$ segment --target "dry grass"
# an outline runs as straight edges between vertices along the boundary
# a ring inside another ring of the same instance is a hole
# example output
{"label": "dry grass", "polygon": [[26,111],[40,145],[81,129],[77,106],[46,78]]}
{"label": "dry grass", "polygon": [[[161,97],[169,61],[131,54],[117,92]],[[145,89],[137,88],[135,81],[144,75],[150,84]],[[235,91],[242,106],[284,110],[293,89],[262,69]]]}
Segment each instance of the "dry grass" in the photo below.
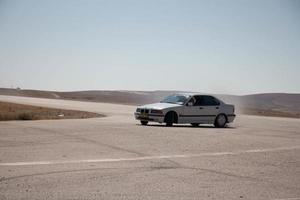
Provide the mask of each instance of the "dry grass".
{"label": "dry grass", "polygon": [[41,107],[25,105],[5,102],[0,102],[0,121],[17,120],[33,120],[54,119],[72,119],[85,118],[102,117],[104,116],[96,113],[94,113],[81,111],[69,110],[57,109]]}

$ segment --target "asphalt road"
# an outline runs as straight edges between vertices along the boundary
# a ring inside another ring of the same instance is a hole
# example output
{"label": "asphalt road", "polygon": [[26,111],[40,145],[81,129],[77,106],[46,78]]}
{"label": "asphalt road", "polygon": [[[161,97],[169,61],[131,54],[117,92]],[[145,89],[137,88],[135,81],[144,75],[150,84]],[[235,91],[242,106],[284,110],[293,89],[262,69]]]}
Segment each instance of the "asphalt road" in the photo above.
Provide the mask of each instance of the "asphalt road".
{"label": "asphalt road", "polygon": [[22,121],[0,122],[0,199],[156,199],[216,199],[293,200],[300,199],[300,120],[296,119],[244,116],[239,116],[235,122],[227,128],[217,129],[210,126],[203,126],[196,128],[185,126],[166,127],[159,125],[141,126],[133,117],[134,107],[121,105],[18,97],[0,96],[0,100],[35,105],[97,112],[108,115],[103,118],[68,120]]}

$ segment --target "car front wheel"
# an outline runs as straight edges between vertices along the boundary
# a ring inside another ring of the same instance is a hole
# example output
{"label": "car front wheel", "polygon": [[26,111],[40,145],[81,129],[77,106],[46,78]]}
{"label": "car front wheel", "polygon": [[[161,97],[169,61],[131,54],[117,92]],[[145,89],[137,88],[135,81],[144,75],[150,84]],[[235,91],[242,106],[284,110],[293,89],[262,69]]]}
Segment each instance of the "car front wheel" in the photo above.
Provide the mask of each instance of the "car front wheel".
{"label": "car front wheel", "polygon": [[148,123],[148,121],[140,121],[142,125],[147,125]]}
{"label": "car front wheel", "polygon": [[172,111],[171,111],[167,113],[165,117],[165,120],[164,120],[166,124],[166,126],[170,127],[170,126],[174,125],[172,124],[177,122],[178,117],[176,113]]}
{"label": "car front wheel", "polygon": [[224,114],[220,114],[220,116],[219,114],[215,120],[214,126],[218,128],[222,128],[225,127],[225,126],[227,122],[227,118]]}

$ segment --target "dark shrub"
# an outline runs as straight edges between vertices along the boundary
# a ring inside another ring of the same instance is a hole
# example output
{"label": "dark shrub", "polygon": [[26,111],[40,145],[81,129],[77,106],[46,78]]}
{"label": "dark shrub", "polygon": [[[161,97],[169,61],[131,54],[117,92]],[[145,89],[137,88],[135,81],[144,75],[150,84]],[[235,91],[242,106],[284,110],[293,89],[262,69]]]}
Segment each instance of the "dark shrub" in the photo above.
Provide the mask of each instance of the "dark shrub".
{"label": "dark shrub", "polygon": [[31,113],[22,113],[18,115],[18,119],[21,120],[33,120],[34,118],[33,114]]}

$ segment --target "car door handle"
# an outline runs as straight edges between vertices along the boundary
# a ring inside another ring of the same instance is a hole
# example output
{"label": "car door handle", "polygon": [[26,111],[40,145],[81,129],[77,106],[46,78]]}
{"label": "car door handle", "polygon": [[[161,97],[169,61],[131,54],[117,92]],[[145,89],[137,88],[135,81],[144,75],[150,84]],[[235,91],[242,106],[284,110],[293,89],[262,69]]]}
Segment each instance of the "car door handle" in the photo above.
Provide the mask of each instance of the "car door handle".
{"label": "car door handle", "polygon": [[219,107],[216,107],[216,109],[219,109]]}
{"label": "car door handle", "polygon": [[199,107],[199,109],[203,109],[203,107]]}

